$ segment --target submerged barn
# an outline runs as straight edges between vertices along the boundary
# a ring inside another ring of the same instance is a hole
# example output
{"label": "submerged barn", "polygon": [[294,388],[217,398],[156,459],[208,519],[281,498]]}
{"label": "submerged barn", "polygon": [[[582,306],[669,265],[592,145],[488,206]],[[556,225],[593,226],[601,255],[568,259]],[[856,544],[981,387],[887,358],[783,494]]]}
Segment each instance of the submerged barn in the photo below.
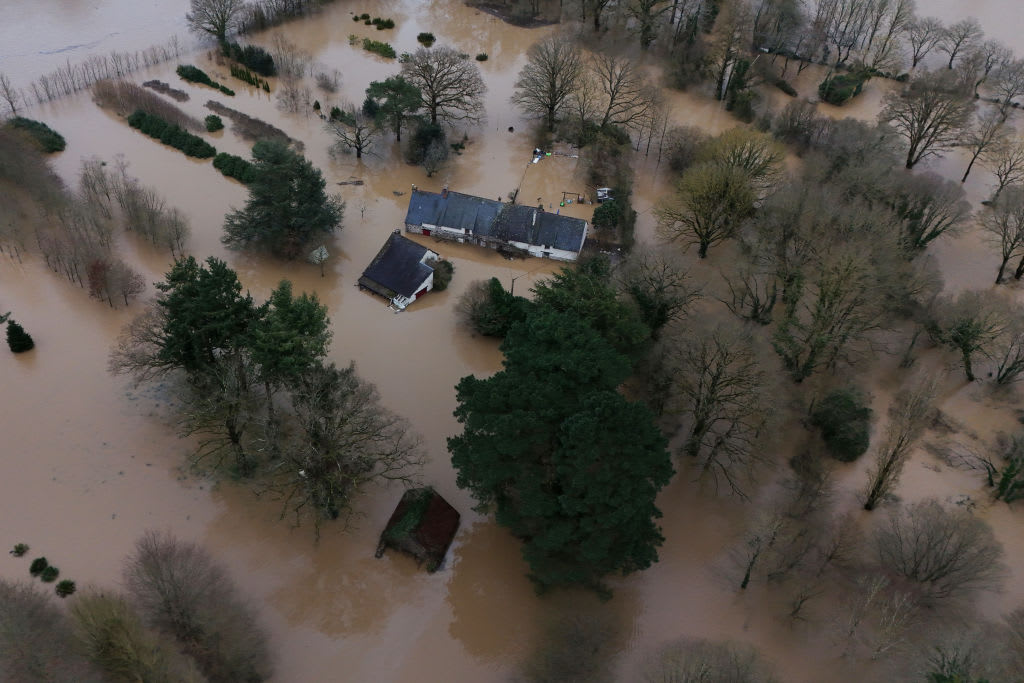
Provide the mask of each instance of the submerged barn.
{"label": "submerged barn", "polygon": [[439,254],[402,236],[399,231],[395,230],[363,273],[357,282],[361,289],[367,289],[389,300],[392,306],[398,310],[404,310],[408,305],[433,288],[434,267],[431,265],[439,260]]}
{"label": "submerged barn", "polygon": [[587,236],[588,225],[585,220],[551,213],[539,208],[502,202],[446,190],[436,193],[413,189],[406,218],[406,231],[477,244],[497,249],[511,247],[525,251],[533,256],[564,260],[576,260]]}
{"label": "submerged barn", "polygon": [[407,490],[398,504],[381,535],[375,556],[380,558],[386,549],[390,548],[410,554],[420,562],[426,562],[428,571],[436,571],[441,565],[459,526],[460,514],[444,499],[430,487]]}

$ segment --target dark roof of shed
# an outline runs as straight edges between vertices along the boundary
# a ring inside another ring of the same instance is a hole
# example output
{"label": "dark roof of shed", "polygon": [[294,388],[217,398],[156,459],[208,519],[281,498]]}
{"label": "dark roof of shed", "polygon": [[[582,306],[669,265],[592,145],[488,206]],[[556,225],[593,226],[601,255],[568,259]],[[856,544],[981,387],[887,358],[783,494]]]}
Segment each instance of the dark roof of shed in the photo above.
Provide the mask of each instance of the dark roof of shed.
{"label": "dark roof of shed", "polygon": [[406,224],[423,225],[439,225],[455,228],[460,228],[468,232],[479,232],[491,225],[503,206],[502,202],[450,191],[445,195],[416,189],[412,191],[406,218]]}
{"label": "dark roof of shed", "polygon": [[432,272],[433,268],[421,262],[424,255],[430,250],[397,233],[392,233],[384,245],[364,272],[362,277],[371,280],[389,290],[405,296],[412,296]]}

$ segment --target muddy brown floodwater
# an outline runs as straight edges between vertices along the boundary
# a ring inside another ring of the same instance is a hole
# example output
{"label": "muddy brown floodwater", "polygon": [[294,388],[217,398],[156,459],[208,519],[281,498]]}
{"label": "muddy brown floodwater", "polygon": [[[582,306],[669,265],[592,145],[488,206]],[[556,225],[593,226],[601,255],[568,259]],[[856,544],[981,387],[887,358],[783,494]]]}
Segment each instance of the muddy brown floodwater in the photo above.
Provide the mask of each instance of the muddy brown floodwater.
{"label": "muddy brown floodwater", "polygon": [[[456,487],[444,440],[456,431],[454,385],[462,375],[497,371],[501,358],[496,341],[473,337],[455,324],[453,304],[472,280],[495,276],[522,292],[559,266],[544,260],[507,261],[484,249],[428,242],[457,266],[450,290],[432,294],[399,316],[354,284],[390,231],[401,227],[411,185],[436,190],[443,186],[496,199],[522,185],[525,197],[557,205],[562,193],[587,189],[577,159],[556,156],[532,166],[529,127],[507,101],[528,46],[554,28],[520,30],[453,1],[373,1],[337,2],[321,14],[250,38],[266,46],[278,32],[342,75],[341,93],[313,92],[324,106],[360,101],[368,82],[396,73],[398,65],[349,45],[348,34],[382,36],[350,18],[352,10],[393,18],[398,26],[385,37],[400,51],[413,51],[420,30],[468,54],[490,53],[481,68],[488,87],[486,123],[462,130],[470,138],[464,152],[432,178],[400,161],[395,146],[385,140],[367,159],[328,155],[329,136],[313,114],[283,115],[269,95],[238,83],[235,99],[180,82],[171,63],[131,75],[134,82],[158,77],[190,92],[187,112],[204,117],[206,100],[215,99],[279,126],[304,143],[309,156],[348,203],[343,231],[325,242],[331,256],[324,275],[308,263],[287,264],[225,250],[219,240],[224,212],[244,202],[245,190],[210,167],[147,139],[93,104],[87,92],[32,108],[28,115],[48,122],[68,139],[68,150],[54,158],[59,172],[72,183],[82,157],[124,155],[133,173],[191,216],[193,255],[225,257],[257,299],[287,276],[299,291],[316,291],[329,310],[334,332],[331,360],[356,363],[362,375],[378,385],[384,404],[410,419],[430,452],[422,477],[462,512],[463,523],[443,570],[428,575],[396,552],[374,560],[375,539],[402,492],[372,488],[359,502],[359,515],[347,531],[328,524],[318,546],[309,530],[278,521],[280,507],[231,482],[216,485],[181,470],[190,446],[177,437],[161,385],[136,388],[106,372],[107,353],[121,326],[140,309],[112,311],[28,258],[23,264],[0,255],[0,311],[12,310],[38,343],[34,352],[0,359],[2,458],[0,544],[25,541],[81,584],[117,585],[121,560],[144,529],[161,528],[203,543],[228,565],[270,629],[278,667],[276,681],[505,681],[551,615],[570,610],[601,610],[619,624],[617,679],[630,681],[641,658],[659,643],[684,635],[748,640],[763,650],[788,682],[869,680],[878,673],[861,662],[845,661],[830,628],[786,626],[769,592],[739,594],[722,578],[723,550],[736,541],[756,507],[701,491],[684,468],[660,497],[666,541],[654,568],[615,583],[615,597],[605,605],[574,591],[539,599],[526,579],[517,541],[472,509],[472,499]],[[0,26],[0,68],[22,85],[65,62],[98,52],[144,48],[182,30],[186,2],[15,0]],[[943,408],[985,438],[1014,428],[1013,412],[960,380],[954,369],[943,386]],[[989,287],[994,270],[990,251],[973,230],[933,248],[951,290]],[[1012,2],[919,1],[919,13],[952,21],[974,13],[989,33],[1018,49],[1024,18]],[[1024,602],[1024,542],[1015,513],[1004,506],[981,509],[1005,544],[1013,573],[1004,594],[982,597],[978,606],[988,618]],[[904,500],[966,493],[985,501],[979,478],[950,471],[917,452],[899,489]],[[637,159],[638,239],[654,242],[653,204],[670,186],[653,158]],[[718,132],[736,124],[717,104],[699,94],[668,92],[674,120]],[[169,255],[123,236],[127,256],[156,281],[168,267]],[[885,357],[869,376],[876,412],[882,415],[893,390],[894,359]],[[874,80],[854,105],[828,114],[872,119],[889,84]],[[840,471],[839,506],[853,507],[867,458]],[[246,156],[249,146],[229,128],[214,140],[219,150]],[[966,186],[975,205],[989,192],[989,176],[977,169]],[[929,168],[949,177],[959,176],[962,158],[952,153]],[[199,52],[186,58],[229,83],[227,71]],[[0,559],[0,576],[20,579],[25,564]],[[813,94],[819,75],[811,67],[796,84],[802,93]],[[927,370],[944,370],[946,359],[931,353],[921,361]],[[562,211],[588,218],[592,206],[573,204]]]}

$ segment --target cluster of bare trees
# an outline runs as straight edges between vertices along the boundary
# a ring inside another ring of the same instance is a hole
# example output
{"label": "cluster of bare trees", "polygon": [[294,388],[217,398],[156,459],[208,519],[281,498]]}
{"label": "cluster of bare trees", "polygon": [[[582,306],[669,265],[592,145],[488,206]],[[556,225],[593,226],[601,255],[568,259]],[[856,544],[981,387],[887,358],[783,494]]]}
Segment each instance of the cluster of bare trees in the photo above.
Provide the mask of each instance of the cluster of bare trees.
{"label": "cluster of bare trees", "polygon": [[26,88],[19,88],[13,84],[8,75],[0,73],[0,97],[6,105],[11,115],[16,115],[19,108],[28,105],[31,101],[42,103],[89,88],[101,80],[123,78],[136,71],[175,59],[180,55],[182,47],[176,35],[165,44],[133,52],[120,53],[115,51],[107,55],[92,56],[80,64],[67,64],[29,84]]}
{"label": "cluster of bare trees", "polygon": [[68,612],[60,609],[44,594],[27,585],[0,580],[0,675],[6,680],[106,681],[111,680],[143,680],[158,683],[205,683],[267,680],[272,672],[267,639],[255,615],[224,568],[204,548],[164,533],[146,532],[124,564],[125,593],[90,587],[76,595]]}
{"label": "cluster of bare trees", "polygon": [[612,125],[632,132],[655,130],[654,118],[661,122],[660,99],[656,88],[649,83],[637,64],[627,58],[599,52],[585,54],[582,48],[564,36],[552,36],[533,45],[528,52],[529,60],[518,75],[512,100],[524,113],[542,119],[547,129],[552,132],[559,122],[565,125],[564,135],[579,142],[587,136],[587,126],[598,130]]}

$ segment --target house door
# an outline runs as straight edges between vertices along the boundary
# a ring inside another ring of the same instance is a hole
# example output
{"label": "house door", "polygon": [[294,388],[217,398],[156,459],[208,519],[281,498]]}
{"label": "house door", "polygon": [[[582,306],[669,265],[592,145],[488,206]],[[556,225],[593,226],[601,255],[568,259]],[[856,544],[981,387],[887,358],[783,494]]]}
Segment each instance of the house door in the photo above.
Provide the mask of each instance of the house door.
{"label": "house door", "polygon": [[430,228],[423,228],[422,230],[422,234],[427,236],[431,236],[432,232]]}
{"label": "house door", "polygon": [[425,287],[415,293],[415,298],[417,299],[427,292],[427,288]]}

